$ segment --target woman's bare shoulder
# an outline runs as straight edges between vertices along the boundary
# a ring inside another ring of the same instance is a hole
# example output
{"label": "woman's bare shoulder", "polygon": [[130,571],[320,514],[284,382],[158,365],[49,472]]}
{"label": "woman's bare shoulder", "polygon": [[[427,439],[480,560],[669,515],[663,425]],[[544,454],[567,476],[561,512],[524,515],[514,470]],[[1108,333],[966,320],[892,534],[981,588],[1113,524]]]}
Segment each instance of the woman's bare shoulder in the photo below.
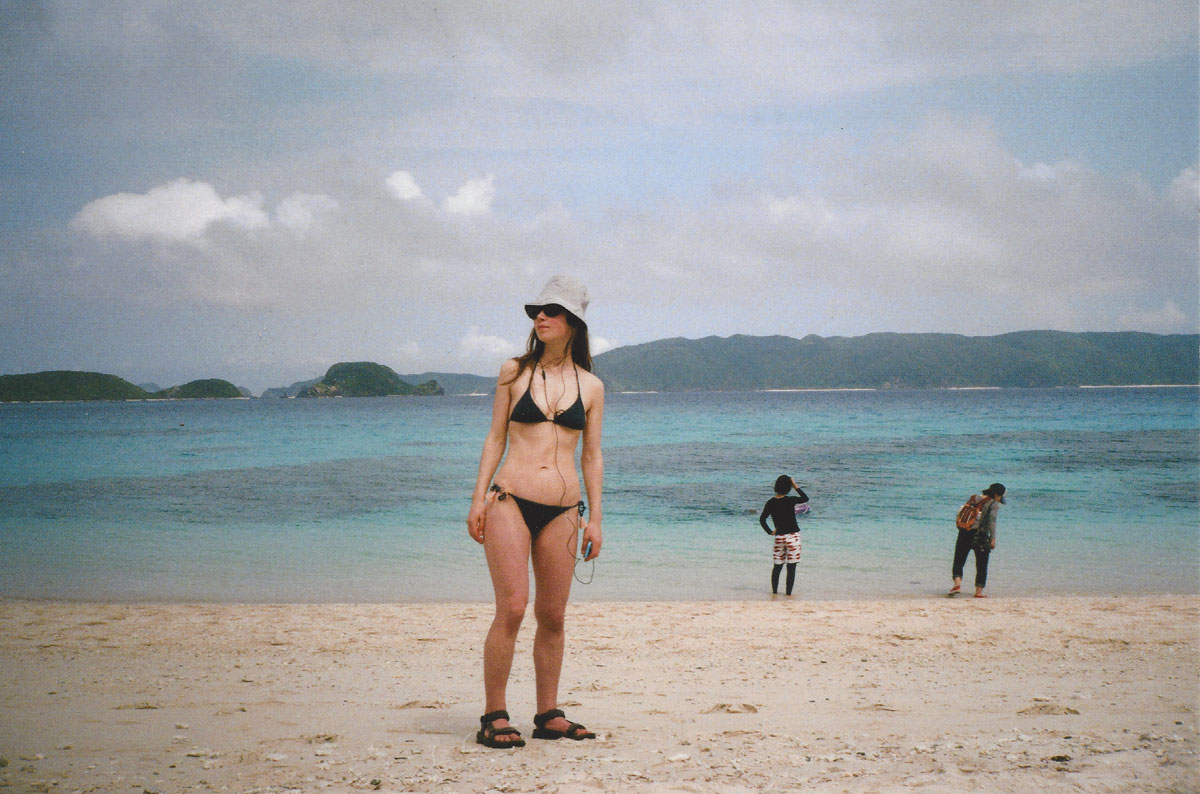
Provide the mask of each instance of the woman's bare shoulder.
{"label": "woman's bare shoulder", "polygon": [[498,392],[506,387],[511,390],[513,384],[519,375],[519,360],[515,358],[507,360],[501,365],[496,382],[496,388]]}
{"label": "woman's bare shoulder", "polygon": [[603,396],[605,387],[602,380],[593,373],[580,369],[581,387],[590,394],[594,395]]}

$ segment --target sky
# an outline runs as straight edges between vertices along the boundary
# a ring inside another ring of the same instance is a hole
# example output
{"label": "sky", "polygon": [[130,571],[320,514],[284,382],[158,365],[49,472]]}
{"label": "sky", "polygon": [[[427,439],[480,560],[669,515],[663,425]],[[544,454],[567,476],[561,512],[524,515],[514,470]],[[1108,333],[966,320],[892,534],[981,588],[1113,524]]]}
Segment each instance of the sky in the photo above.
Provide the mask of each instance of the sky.
{"label": "sky", "polygon": [[337,361],[377,361],[403,374],[433,371],[490,374],[524,346],[530,325],[521,308],[553,273],[570,273],[588,284],[592,352],[672,337],[937,332],[980,335],[1033,330],[1200,332],[1200,96],[1198,11],[1193,0],[807,2],[803,0],[478,2],[188,0],[0,1],[0,374],[62,369],[98,371],[162,386],[219,377],[255,391],[316,377]]}

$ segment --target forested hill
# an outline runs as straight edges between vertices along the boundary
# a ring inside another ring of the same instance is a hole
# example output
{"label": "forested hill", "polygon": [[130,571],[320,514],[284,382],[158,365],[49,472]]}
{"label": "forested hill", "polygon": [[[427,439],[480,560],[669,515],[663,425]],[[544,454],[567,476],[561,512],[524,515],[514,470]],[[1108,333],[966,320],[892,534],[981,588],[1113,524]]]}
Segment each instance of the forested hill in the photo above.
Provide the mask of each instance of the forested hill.
{"label": "forested hill", "polygon": [[230,382],[219,379],[204,379],[150,392],[115,375],[82,371],[45,371],[36,373],[0,375],[0,402],[133,400],[156,399],[194,399],[241,398],[244,392]]}
{"label": "forested hill", "polygon": [[340,362],[330,367],[323,379],[301,390],[297,397],[360,397],[401,395],[406,396],[418,395],[423,396],[444,394],[442,387],[434,380],[415,386],[402,380],[390,367],[373,362]]}
{"label": "forested hill", "polygon": [[143,389],[115,375],[93,372],[60,370],[20,374],[0,375],[0,402],[146,399],[151,395]]}
{"label": "forested hill", "polygon": [[992,336],[880,333],[857,337],[755,337],[742,335],[696,339],[674,338],[614,349],[595,357],[596,371],[611,391],[705,391],[822,388],[881,388],[1028,387],[1097,385],[1200,384],[1200,335],[1160,335],[1136,332],[1073,333],[1050,331],[1028,331]]}

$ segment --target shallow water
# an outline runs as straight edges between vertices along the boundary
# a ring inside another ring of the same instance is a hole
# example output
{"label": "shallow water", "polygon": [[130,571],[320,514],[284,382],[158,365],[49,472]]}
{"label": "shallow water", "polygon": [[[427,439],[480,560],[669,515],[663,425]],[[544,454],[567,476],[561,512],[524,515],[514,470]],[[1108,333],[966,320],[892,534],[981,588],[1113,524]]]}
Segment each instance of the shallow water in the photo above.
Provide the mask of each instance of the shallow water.
{"label": "shallow water", "polygon": [[[1200,389],[1182,388],[874,392],[870,391],[608,395],[605,425],[605,550],[597,566],[581,565],[575,599],[758,599],[767,589],[771,542],[756,521],[777,474],[791,473],[812,497],[813,512],[802,520],[804,549],[796,595],[803,598],[939,595],[948,584],[954,514],[966,496],[997,480],[1009,487],[988,587],[992,594],[1200,592]],[[0,405],[0,596],[43,598],[265,601],[483,600],[491,596],[481,550],[465,533],[465,517],[491,405],[486,397],[197,401]]]}

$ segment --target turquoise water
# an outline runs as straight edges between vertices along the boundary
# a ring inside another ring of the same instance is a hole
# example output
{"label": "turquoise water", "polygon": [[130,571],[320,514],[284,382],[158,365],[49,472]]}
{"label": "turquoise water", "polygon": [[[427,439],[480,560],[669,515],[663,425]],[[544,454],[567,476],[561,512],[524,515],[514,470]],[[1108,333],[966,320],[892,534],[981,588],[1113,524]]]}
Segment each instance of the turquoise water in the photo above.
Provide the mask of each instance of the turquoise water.
{"label": "turquoise water", "polygon": [[[1009,488],[988,588],[993,595],[1200,591],[1200,389],[1190,388],[609,395],[605,426],[605,548],[588,585],[575,585],[575,599],[758,599],[767,591],[771,540],[758,529],[757,516],[778,473],[791,473],[812,497],[813,513],[802,519],[804,550],[796,591],[799,598],[926,597],[944,592],[954,540],[953,515],[967,495],[998,479]],[[465,533],[465,517],[491,404],[487,397],[199,401],[0,405],[0,596],[130,600],[291,601],[487,600],[491,591],[480,549]]]}

